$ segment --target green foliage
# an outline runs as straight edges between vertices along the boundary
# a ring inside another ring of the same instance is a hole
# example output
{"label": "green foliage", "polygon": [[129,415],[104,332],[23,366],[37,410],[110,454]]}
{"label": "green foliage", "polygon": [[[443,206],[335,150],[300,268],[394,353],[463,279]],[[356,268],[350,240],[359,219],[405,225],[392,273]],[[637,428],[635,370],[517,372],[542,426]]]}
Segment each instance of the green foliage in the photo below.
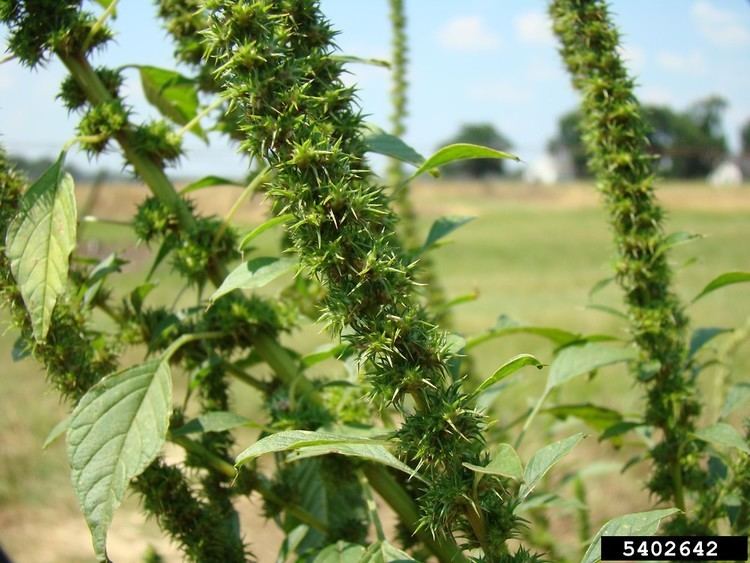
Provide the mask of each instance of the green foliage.
{"label": "green foliage", "polygon": [[[197,116],[199,103],[195,81],[189,79],[174,71],[151,66],[138,65],[145,98],[166,117],[180,125],[186,125]],[[207,140],[206,135],[198,122],[189,129],[202,139]]]}
{"label": "green foliage", "polygon": [[232,271],[211,296],[208,302],[212,303],[228,293],[237,289],[256,289],[264,286],[293,269],[296,265],[296,260],[289,258],[258,257],[240,265]]}
{"label": "green foliage", "polygon": [[[444,145],[459,144],[468,144],[484,146],[501,152],[505,152],[512,148],[512,144],[502,133],[498,132],[492,124],[486,123],[464,124],[456,135],[444,143]],[[472,178],[483,178],[495,175],[502,175],[505,171],[503,161],[494,159],[489,154],[484,157],[476,156],[477,160],[456,163],[446,167],[445,172],[447,176],[462,176]],[[514,158],[507,155],[505,158]]]}
{"label": "green foliage", "polygon": [[52,167],[24,194],[19,203],[19,211],[7,228],[5,239],[5,252],[9,261],[9,266],[31,318],[32,330],[37,341],[43,341],[47,335],[55,305],[65,289],[67,279],[69,257],[75,246],[77,214],[73,178],[63,168],[64,152]]}
{"label": "green foliage", "polygon": [[169,366],[164,360],[154,360],[105,378],[90,389],[73,410],[68,430],[68,453],[74,489],[92,534],[96,554],[101,559],[106,559],[106,539],[107,529],[131,479],[141,474],[160,452],[166,436],[172,404],[172,387]]}

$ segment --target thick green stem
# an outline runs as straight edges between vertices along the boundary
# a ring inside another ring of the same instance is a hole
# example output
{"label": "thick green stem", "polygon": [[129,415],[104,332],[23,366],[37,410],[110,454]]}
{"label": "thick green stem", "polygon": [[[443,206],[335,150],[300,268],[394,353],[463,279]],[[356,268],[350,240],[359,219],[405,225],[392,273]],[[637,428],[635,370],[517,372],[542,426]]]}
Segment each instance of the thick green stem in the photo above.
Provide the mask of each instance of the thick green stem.
{"label": "thick green stem", "polygon": [[[372,487],[389,505],[398,515],[402,523],[412,530],[417,530],[419,518],[418,509],[413,500],[409,495],[390,473],[384,467],[377,465],[367,465],[364,470],[365,476]],[[459,563],[467,561],[461,551],[451,539],[444,537],[435,538],[423,528],[415,532],[417,536],[442,563]]]}

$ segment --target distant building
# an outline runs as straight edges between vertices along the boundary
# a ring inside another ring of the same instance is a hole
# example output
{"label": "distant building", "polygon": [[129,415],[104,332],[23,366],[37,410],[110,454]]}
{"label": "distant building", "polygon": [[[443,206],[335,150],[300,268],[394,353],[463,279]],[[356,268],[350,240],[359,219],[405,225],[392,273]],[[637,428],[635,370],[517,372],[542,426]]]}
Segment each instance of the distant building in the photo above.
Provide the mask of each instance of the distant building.
{"label": "distant building", "polygon": [[708,176],[707,180],[710,185],[714,187],[721,187],[736,186],[741,184],[743,180],[743,175],[740,163],[730,159],[721,162]]}
{"label": "distant building", "polygon": [[574,178],[573,165],[572,160],[566,150],[560,150],[553,153],[547,153],[535,160],[529,163],[523,172],[523,178],[524,182],[532,184],[551,185],[570,180]]}

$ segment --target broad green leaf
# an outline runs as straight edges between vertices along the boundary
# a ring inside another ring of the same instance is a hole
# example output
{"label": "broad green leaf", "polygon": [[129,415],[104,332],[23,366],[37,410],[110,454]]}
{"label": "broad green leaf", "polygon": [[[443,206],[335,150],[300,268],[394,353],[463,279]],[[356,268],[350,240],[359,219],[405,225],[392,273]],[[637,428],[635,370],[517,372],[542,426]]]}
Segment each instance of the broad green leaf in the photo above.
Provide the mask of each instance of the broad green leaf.
{"label": "broad green leaf", "polygon": [[[363,459],[391,467],[419,480],[425,482],[424,478],[410,467],[402,462],[387,450],[385,446],[374,441],[365,438],[355,443],[350,441],[346,443],[335,443],[324,445],[301,446],[286,457],[289,462],[325,455],[336,454]],[[370,441],[376,443],[366,443]]]}
{"label": "broad green leaf", "polygon": [[286,533],[277,556],[276,563],[285,563],[298,549],[301,543],[311,531],[309,525],[301,524]]}
{"label": "broad green leaf", "polygon": [[300,430],[291,430],[276,433],[262,438],[239,454],[235,461],[235,465],[239,466],[249,462],[258,457],[265,454],[288,451],[316,446],[325,446],[343,444],[370,444],[378,443],[370,438],[346,436],[329,432]]}
{"label": "broad green leaf", "polygon": [[517,334],[532,334],[549,340],[556,345],[560,346],[583,339],[582,335],[564,330],[550,327],[524,326],[502,314],[498,320],[497,325],[490,330],[467,339],[466,351],[492,339]]}
{"label": "broad green leaf", "polygon": [[750,383],[741,382],[731,386],[727,392],[721,412],[721,418],[725,418],[731,414],[738,407],[750,399]]}
{"label": "broad green leaf", "polygon": [[623,312],[613,307],[601,304],[590,303],[585,305],[585,308],[598,311],[614,316],[618,318],[627,319],[627,315]]}
{"label": "broad green leaf", "polygon": [[153,360],[106,377],[91,388],[78,403],[71,416],[67,437],[69,462],[74,489],[91,532],[96,553],[102,560],[106,553],[106,534],[115,510],[120,504],[129,482],[143,471],[158,455],[165,440],[172,408],[172,386],[169,364],[160,360]]}
{"label": "broad green leaf", "polygon": [[393,546],[385,540],[381,540],[374,543],[369,546],[358,563],[419,563],[406,553]]}
{"label": "broad green leaf", "polygon": [[729,285],[746,282],[750,282],[750,272],[730,272],[718,276],[705,286],[701,292],[692,300],[693,303],[712,292]]}
{"label": "broad green leaf", "polygon": [[258,236],[268,230],[278,225],[286,223],[290,221],[295,217],[291,214],[286,214],[274,217],[266,221],[245,235],[240,242],[238,246],[240,251],[246,249],[250,242]]}
{"label": "broad green leaf", "polygon": [[[136,65],[139,70],[144,94],[148,102],[158,109],[163,115],[180,125],[186,125],[197,116],[199,104],[196,82],[172,70],[145,65]],[[197,122],[190,130],[203,140],[207,139],[206,134]]]}
{"label": "broad green leaf", "polygon": [[606,366],[636,359],[638,354],[634,348],[622,348],[596,343],[588,343],[582,346],[571,346],[563,349],[556,357],[551,364],[549,377],[547,383],[547,390],[550,390],[576,377]]}
{"label": "broad green leaf", "polygon": [[703,327],[694,330],[691,336],[689,348],[689,356],[692,357],[706,344],[715,337],[724,333],[731,332],[731,329],[714,327]]}
{"label": "broad green leaf", "polygon": [[180,190],[180,194],[183,195],[209,187],[222,186],[227,186],[244,187],[244,186],[234,181],[219,176],[209,175],[189,184]]}
{"label": "broad green leaf", "polygon": [[594,295],[602,290],[611,284],[616,279],[613,277],[608,277],[600,280],[595,283],[589,291],[588,298],[591,299]]}
{"label": "broad green leaf", "polygon": [[295,259],[288,258],[260,257],[241,264],[228,275],[217,290],[211,296],[208,302],[212,303],[221,297],[236,289],[255,289],[263,287],[275,279],[294,269],[297,263]]}
{"label": "broad green leaf", "polygon": [[534,366],[538,369],[542,369],[544,365],[535,357],[529,354],[520,354],[511,359],[498,368],[491,376],[481,383],[471,395],[472,399],[477,396],[494,384],[513,374],[522,368],[530,365]]}
{"label": "broad green leaf", "polygon": [[61,436],[66,433],[69,427],[70,423],[70,418],[68,417],[58,422],[52,429],[49,433],[44,442],[41,449],[46,449],[53,443]]}
{"label": "broad green leaf", "polygon": [[474,217],[468,216],[448,216],[446,217],[441,217],[435,221],[432,225],[425,241],[419,252],[420,254],[425,252],[435,245],[441,239],[445,237],[460,227],[474,219]]}
{"label": "broad green leaf", "polygon": [[332,544],[320,551],[312,563],[360,563],[361,559],[365,552],[365,548],[360,545],[347,542],[340,540],[336,544]]}
{"label": "broad green leaf", "polygon": [[11,350],[11,357],[14,362],[18,362],[24,359],[30,355],[32,351],[32,345],[27,339],[20,335],[14,342],[13,346]]}
{"label": "broad green leaf", "polygon": [[514,514],[521,514],[535,508],[559,508],[565,510],[588,510],[585,504],[576,499],[569,499],[563,498],[556,494],[552,493],[541,493],[528,496],[522,503],[520,503],[514,511]]}
{"label": "broad green leaf", "polygon": [[424,157],[398,137],[390,134],[378,127],[373,125],[368,125],[365,129],[363,138],[367,151],[391,157],[404,162],[418,167],[425,160]]}
{"label": "broad green leaf", "polygon": [[598,531],[580,563],[596,563],[601,561],[601,536],[647,536],[654,535],[658,529],[661,520],[678,512],[677,508],[669,508],[620,516],[609,521]]}
{"label": "broad green leaf", "polygon": [[724,447],[733,447],[750,455],[750,447],[747,442],[737,430],[732,426],[726,423],[718,423],[709,427],[701,429],[695,432],[695,437],[712,444]]}
{"label": "broad green leaf", "polygon": [[389,69],[391,66],[390,62],[386,60],[375,58],[367,58],[350,55],[330,55],[330,59],[346,63],[356,63],[382,67]]}
{"label": "broad green leaf", "polygon": [[516,451],[510,444],[502,443],[490,461],[486,466],[479,466],[467,463],[462,464],[466,467],[480,474],[484,474],[497,475],[514,479],[517,481],[521,481],[523,477],[523,465]]}
{"label": "broad green leaf", "polygon": [[113,253],[98,263],[91,271],[82,288],[85,291],[83,297],[83,303],[87,306],[92,303],[102,286],[105,280],[110,274],[120,272],[122,266],[128,262],[121,259],[114,253]]}
{"label": "broad green leaf", "polygon": [[302,357],[301,361],[303,366],[307,368],[311,366],[331,358],[339,358],[341,354],[348,350],[349,346],[345,344],[335,344],[329,343],[318,348],[314,351]]}
{"label": "broad green leaf", "polygon": [[609,439],[618,438],[624,434],[639,427],[646,426],[646,422],[632,421],[621,421],[615,423],[604,430],[599,437],[599,442]]}
{"label": "broad green leaf", "polygon": [[52,312],[57,300],[64,293],[69,269],[69,257],[75,246],[77,214],[73,178],[63,170],[65,152],[58,159],[22,196],[18,213],[11,222],[6,233],[5,245],[11,271],[17,283],[30,317],[34,336],[37,341],[43,341],[48,333]]}
{"label": "broad green leaf", "polygon": [[520,161],[518,157],[509,153],[478,145],[463,143],[459,143],[446,146],[440,149],[424,161],[413,174],[411,178],[414,178],[424,173],[456,161],[474,159],[508,159]]}
{"label": "broad green leaf", "polygon": [[688,243],[703,238],[703,235],[681,231],[679,232],[672,233],[664,238],[658,248],[656,255],[660,255],[674,247]]}
{"label": "broad green leaf", "polygon": [[622,421],[623,418],[620,412],[608,408],[595,405],[588,403],[582,404],[562,405],[544,409],[544,413],[552,415],[559,419],[565,419],[569,417],[574,417],[579,419],[595,430],[600,432],[613,425]]}
{"label": "broad green leaf", "polygon": [[172,431],[172,435],[177,436],[181,436],[194,433],[215,432],[220,432],[234,429],[240,427],[259,427],[261,426],[244,417],[234,413],[226,411],[213,411],[202,414],[198,417],[187,422],[180,427]]}
{"label": "broad green leaf", "polygon": [[579,433],[570,437],[544,447],[535,453],[529,461],[525,469],[523,477],[523,484],[519,492],[519,497],[522,501],[541,480],[551,467],[567,454],[584,438],[584,434]]}

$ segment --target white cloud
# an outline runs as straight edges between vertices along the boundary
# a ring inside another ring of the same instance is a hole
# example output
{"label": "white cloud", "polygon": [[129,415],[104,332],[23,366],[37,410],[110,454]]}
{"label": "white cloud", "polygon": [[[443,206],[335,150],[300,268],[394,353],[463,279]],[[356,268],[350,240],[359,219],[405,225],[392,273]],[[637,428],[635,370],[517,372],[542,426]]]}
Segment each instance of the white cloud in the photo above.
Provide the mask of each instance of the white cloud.
{"label": "white cloud", "polygon": [[523,43],[538,45],[554,45],[555,41],[551,26],[551,22],[545,13],[538,11],[530,11],[517,16],[514,21],[514,26],[516,34]]}
{"label": "white cloud", "polygon": [[621,56],[629,68],[633,71],[641,71],[645,65],[646,59],[645,51],[640,47],[626,44],[619,47],[618,50]]}
{"label": "white cloud", "polygon": [[497,81],[485,82],[471,86],[467,92],[467,96],[471,101],[497,103],[508,105],[518,105],[529,101],[529,92],[522,88],[516,83],[508,81],[499,80]]}
{"label": "white cloud", "polygon": [[659,66],[667,71],[679,74],[697,75],[701,75],[705,73],[707,65],[705,59],[702,54],[696,51],[689,53],[679,54],[665,51],[661,51],[656,55],[656,60]]}
{"label": "white cloud", "polygon": [[691,16],[699,32],[709,41],[719,46],[726,47],[735,47],[750,44],[750,29],[740,21],[740,16],[732,11],[720,9],[708,0],[696,0],[693,4],[691,10]]}
{"label": "white cloud", "polygon": [[448,22],[438,31],[438,39],[440,44],[447,49],[464,52],[471,52],[492,51],[500,46],[500,40],[498,35],[486,26],[485,22],[479,16],[462,16]]}

